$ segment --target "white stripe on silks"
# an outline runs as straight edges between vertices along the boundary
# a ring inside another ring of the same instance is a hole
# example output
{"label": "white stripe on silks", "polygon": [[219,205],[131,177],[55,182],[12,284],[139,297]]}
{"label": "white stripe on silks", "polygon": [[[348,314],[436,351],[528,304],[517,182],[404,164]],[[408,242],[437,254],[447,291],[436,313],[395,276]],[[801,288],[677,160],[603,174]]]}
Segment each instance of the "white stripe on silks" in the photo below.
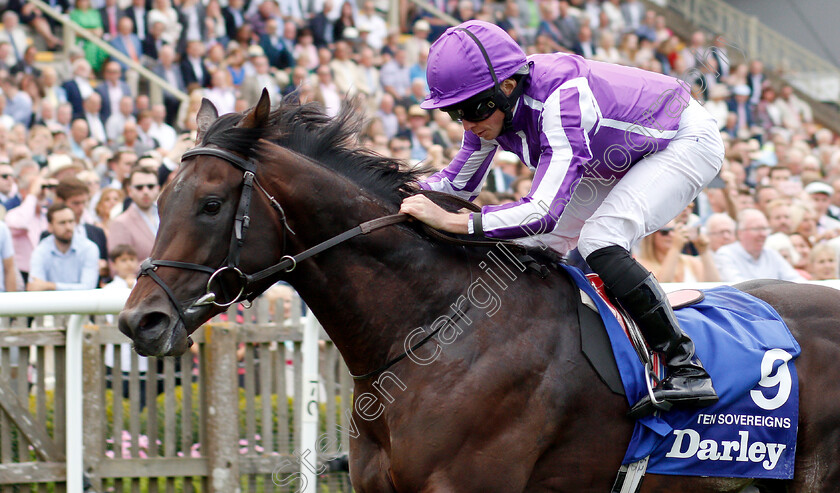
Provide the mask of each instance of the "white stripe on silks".
{"label": "white stripe on silks", "polygon": [[540,111],[543,109],[543,103],[527,95],[523,95],[522,98],[526,105],[535,110]]}
{"label": "white stripe on silks", "polygon": [[[536,202],[527,202],[520,205],[506,209],[494,211],[483,215],[483,228],[485,232],[489,232],[497,230],[520,226],[536,221],[538,215],[541,218],[547,214],[546,209],[549,204],[540,204]],[[549,233],[551,231],[543,231],[539,234]],[[531,233],[526,230],[526,233]]]}
{"label": "white stripe on silks", "polygon": [[589,137],[589,132],[598,125],[601,117],[601,112],[594,95],[589,87],[587,78],[582,77],[569,80],[560,86],[559,90],[574,88],[578,90],[579,98],[579,105],[581,118],[581,122],[584,132],[584,136],[587,148],[591,153]]}
{"label": "white stripe on silks", "polygon": [[565,133],[560,110],[560,89],[553,92],[546,100],[545,107],[542,117],[543,126],[542,130],[552,151],[551,159],[547,166],[546,172],[540,181],[540,186],[532,196],[535,201],[542,201],[548,204],[552,203],[567,173],[574,155],[569,140]]}
{"label": "white stripe on silks", "polygon": [[570,143],[565,133],[560,114],[560,90],[556,89],[546,100],[541,118],[543,125],[542,129],[553,152],[549,163],[545,163],[546,170],[536,190],[532,189],[530,194],[532,198],[530,206],[523,205],[501,210],[485,215],[485,232],[504,227],[518,226],[536,212],[542,216],[548,215],[544,207],[550,207],[561,186],[570,166],[573,155]]}
{"label": "white stripe on silks", "polygon": [[673,130],[661,131],[657,129],[642,126],[636,123],[624,122],[619,120],[607,119],[601,119],[600,124],[605,127],[613,128],[625,131],[629,131],[632,133],[660,139],[673,139],[677,133],[678,130]]}
{"label": "white stripe on silks", "polygon": [[[452,184],[454,188],[463,190],[467,184],[487,157],[490,152],[496,148],[497,144],[496,140],[487,141],[480,138],[481,147],[477,150],[470,154],[469,158],[465,162],[461,169],[452,181]],[[465,190],[472,195],[473,190]]]}
{"label": "white stripe on silks", "polygon": [[522,152],[523,162],[528,168],[533,169],[536,167],[531,163],[531,159],[526,135],[523,129],[515,133],[520,137],[522,144]]}
{"label": "white stripe on silks", "polygon": [[445,193],[456,196],[462,199],[466,200],[470,200],[473,198],[473,194],[468,191],[456,190],[452,185],[447,179],[443,179],[437,182],[427,182],[431,190]]}

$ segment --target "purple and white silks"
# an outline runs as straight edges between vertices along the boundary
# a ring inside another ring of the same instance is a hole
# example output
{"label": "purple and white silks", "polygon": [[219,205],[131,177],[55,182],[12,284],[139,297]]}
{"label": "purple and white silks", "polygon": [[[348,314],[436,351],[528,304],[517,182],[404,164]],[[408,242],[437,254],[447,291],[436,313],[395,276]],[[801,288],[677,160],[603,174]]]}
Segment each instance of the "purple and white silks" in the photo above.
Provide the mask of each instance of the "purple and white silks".
{"label": "purple and white silks", "polygon": [[428,178],[421,187],[446,192],[471,201],[477,196],[488,173],[497,147],[516,153],[524,164],[536,171],[530,193],[517,202],[496,206],[485,206],[482,210],[482,223],[485,237],[506,239],[521,238],[540,232],[552,231],[582,178],[620,178],[635,164],[649,154],[665,149],[679,128],[681,114],[691,100],[686,84],[674,78],[638,69],[583,59],[579,56],[556,53],[528,56],[531,68],[523,93],[516,105],[511,130],[491,141],[482,140],[470,131],[465,132],[461,150],[446,168]]}

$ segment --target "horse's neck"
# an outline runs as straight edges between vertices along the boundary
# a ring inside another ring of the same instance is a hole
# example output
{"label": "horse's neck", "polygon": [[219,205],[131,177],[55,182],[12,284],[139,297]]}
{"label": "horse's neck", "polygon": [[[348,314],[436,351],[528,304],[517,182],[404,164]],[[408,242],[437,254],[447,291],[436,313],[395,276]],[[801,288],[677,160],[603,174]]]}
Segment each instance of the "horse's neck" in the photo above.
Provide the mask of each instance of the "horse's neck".
{"label": "horse's neck", "polygon": [[[378,367],[393,356],[401,352],[402,339],[424,316],[424,303],[436,299],[430,283],[419,282],[426,274],[433,280],[438,274],[422,270],[439,266],[424,253],[430,246],[400,226],[390,226],[337,245],[303,262],[287,277],[335,343],[352,373],[365,373]],[[300,159],[289,159],[285,166],[272,169],[275,174],[270,181],[279,187],[271,192],[282,198],[290,224],[296,234],[290,236],[284,254],[296,254],[353,228],[366,221],[395,212],[345,178]]]}
{"label": "horse's neck", "polygon": [[441,313],[442,308],[453,304],[470,283],[470,267],[464,264],[464,258],[446,258],[432,250],[426,242],[404,231],[394,228],[378,233],[376,237],[360,239],[364,246],[345,244],[320,255],[301,269],[293,284],[342,354],[352,374],[363,374],[376,369],[403,352],[406,338],[416,327],[428,327]]}
{"label": "horse's neck", "polygon": [[[494,308],[487,295],[505,297],[506,307],[520,303],[543,303],[547,290],[561,299],[571,297],[571,284],[566,276],[556,276],[542,282],[516,261],[511,253],[494,248],[480,254],[468,255],[465,249],[436,245],[401,226],[391,226],[340,244],[302,263],[288,278],[335,343],[352,373],[363,374],[379,368],[386,362],[404,353],[408,336],[420,326],[430,332],[431,326],[444,315],[475,317]],[[279,191],[277,196],[286,198],[293,229],[298,230],[293,240],[296,253],[367,221],[393,212],[346,180],[317,168],[285,169],[286,176],[276,182],[295,185]],[[510,332],[527,330],[521,319],[511,320]],[[329,198],[310,192],[313,190],[330,190]],[[493,320],[509,318],[506,314]]]}

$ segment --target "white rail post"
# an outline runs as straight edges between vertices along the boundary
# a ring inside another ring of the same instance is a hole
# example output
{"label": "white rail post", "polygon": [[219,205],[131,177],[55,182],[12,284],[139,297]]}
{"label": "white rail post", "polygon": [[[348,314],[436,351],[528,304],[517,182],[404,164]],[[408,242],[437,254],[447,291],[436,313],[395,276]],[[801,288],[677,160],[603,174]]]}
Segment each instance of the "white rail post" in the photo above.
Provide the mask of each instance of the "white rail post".
{"label": "white rail post", "polygon": [[319,325],[313,314],[309,313],[304,322],[302,346],[303,360],[303,394],[299,400],[298,406],[302,406],[301,441],[299,445],[300,457],[300,473],[306,487],[303,491],[307,493],[312,493],[316,492],[317,471],[318,467],[317,456],[317,440],[319,412],[319,333]]}
{"label": "white rail post", "polygon": [[85,314],[102,314],[117,313],[122,309],[129,294],[129,290],[102,291],[98,290],[26,292],[0,293],[0,316],[70,315],[66,332],[66,375],[66,396],[56,396],[56,400],[63,397],[66,402],[66,480],[68,493],[83,493],[84,458],[83,439],[83,403],[82,326]]}
{"label": "white rail post", "polygon": [[82,315],[75,314],[70,316],[66,331],[66,390],[67,394],[66,405],[66,449],[67,493],[83,493],[83,453],[83,401],[82,334]]}

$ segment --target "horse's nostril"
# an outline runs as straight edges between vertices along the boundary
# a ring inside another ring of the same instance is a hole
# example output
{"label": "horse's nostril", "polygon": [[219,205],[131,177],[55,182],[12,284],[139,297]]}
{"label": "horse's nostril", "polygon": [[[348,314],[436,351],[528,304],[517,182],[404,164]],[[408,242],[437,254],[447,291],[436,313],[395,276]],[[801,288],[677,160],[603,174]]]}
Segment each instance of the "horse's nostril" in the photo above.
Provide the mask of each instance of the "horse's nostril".
{"label": "horse's nostril", "polygon": [[167,326],[170,318],[165,314],[161,312],[150,312],[140,318],[137,328],[138,332],[154,329]]}
{"label": "horse's nostril", "polygon": [[131,316],[130,312],[124,311],[118,316],[118,327],[121,332],[129,338],[133,339],[134,335],[134,327],[131,321]]}

